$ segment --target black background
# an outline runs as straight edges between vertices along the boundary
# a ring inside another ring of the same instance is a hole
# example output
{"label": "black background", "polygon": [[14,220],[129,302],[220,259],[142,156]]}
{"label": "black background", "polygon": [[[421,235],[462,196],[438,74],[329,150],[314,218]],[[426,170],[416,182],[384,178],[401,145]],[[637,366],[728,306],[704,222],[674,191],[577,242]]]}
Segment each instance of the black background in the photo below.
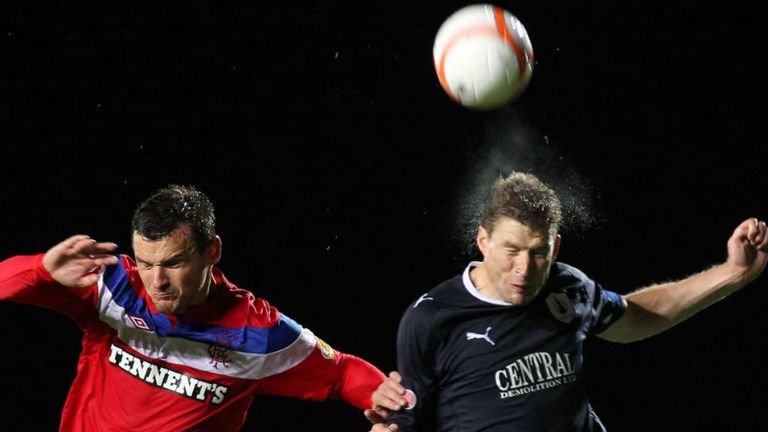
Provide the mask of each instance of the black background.
{"label": "black background", "polygon": [[[129,218],[135,204],[155,189],[171,182],[196,184],[215,201],[224,250],[221,267],[232,281],[264,298],[342,351],[358,354],[386,371],[394,368],[396,326],[405,305],[438,282],[460,271],[471,257],[459,239],[476,189],[498,170],[527,169],[554,183],[568,204],[576,224],[565,232],[560,259],[579,267],[611,289],[624,293],[648,284],[685,276],[724,259],[726,240],[737,223],[750,216],[766,217],[767,9],[761,1],[651,1],[499,2],[525,23],[538,59],[530,86],[515,103],[494,112],[473,112],[451,102],[438,86],[432,63],[432,41],[443,18],[469,2],[329,1],[134,2],[3,2],[0,11],[0,61],[2,221],[0,256],[41,252],[74,232],[120,243],[122,252],[130,253]],[[587,370],[592,404],[612,431],[738,430],[766,420],[764,389],[766,384],[765,275],[748,288],[660,336],[624,347],[595,340],[587,343]],[[79,352],[79,331],[67,318],[29,306],[1,304],[3,426],[24,424],[27,430],[55,430]],[[261,397],[253,405],[245,430],[368,430],[362,414],[338,401],[320,403]]]}

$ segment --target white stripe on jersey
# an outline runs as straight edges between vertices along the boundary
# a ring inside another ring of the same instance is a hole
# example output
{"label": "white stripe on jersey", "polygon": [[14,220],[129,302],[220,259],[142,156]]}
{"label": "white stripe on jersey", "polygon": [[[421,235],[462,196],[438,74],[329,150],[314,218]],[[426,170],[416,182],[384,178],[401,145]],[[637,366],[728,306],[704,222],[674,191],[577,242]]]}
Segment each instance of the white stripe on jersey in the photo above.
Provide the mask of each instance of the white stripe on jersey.
{"label": "white stripe on jersey", "polygon": [[266,354],[245,353],[233,350],[226,351],[228,368],[223,366],[212,358],[209,349],[212,345],[177,337],[161,337],[153,332],[136,328],[123,307],[113,301],[112,294],[103,281],[104,272],[103,268],[98,283],[99,299],[98,303],[99,319],[117,331],[118,338],[133,349],[147,357],[212,373],[232,377],[250,379],[260,379],[280,373],[293,367],[308,357],[316,345],[316,338],[310,330],[303,328],[299,337],[288,346],[280,350]]}

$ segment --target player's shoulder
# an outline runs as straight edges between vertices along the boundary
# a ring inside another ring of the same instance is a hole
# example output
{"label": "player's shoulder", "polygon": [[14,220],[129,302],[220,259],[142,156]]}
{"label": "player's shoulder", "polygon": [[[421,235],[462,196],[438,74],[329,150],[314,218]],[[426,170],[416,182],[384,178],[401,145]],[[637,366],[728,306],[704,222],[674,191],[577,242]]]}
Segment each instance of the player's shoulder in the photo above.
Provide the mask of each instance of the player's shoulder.
{"label": "player's shoulder", "polygon": [[440,283],[430,290],[419,295],[408,307],[404,314],[425,319],[434,319],[436,315],[461,303],[460,298],[465,290],[463,288],[462,277],[458,275]]}
{"label": "player's shoulder", "polygon": [[550,276],[545,287],[545,299],[550,308],[554,305],[561,305],[566,303],[570,303],[575,307],[577,311],[584,310],[593,302],[596,290],[595,282],[590,279],[584,272],[573,266],[560,262],[556,262],[551,269]]}
{"label": "player's shoulder", "polygon": [[217,283],[216,290],[210,301],[210,307],[221,312],[218,324],[224,327],[241,331],[247,338],[255,340],[249,352],[274,353],[284,349],[299,339],[304,332],[304,328],[297,322],[282,312],[266,299],[258,296],[248,290],[240,288],[226,279],[218,269],[214,269],[214,276]]}
{"label": "player's shoulder", "polygon": [[594,281],[587,276],[583,271],[571,265],[560,262],[555,262],[552,267],[548,283],[552,291],[564,291],[576,289],[585,289],[594,286]]}
{"label": "player's shoulder", "polygon": [[215,266],[213,270],[214,285],[206,303],[206,308],[215,319],[219,325],[230,328],[254,329],[266,329],[279,326],[286,317],[272,304],[266,299],[259,297],[249,290],[241,288],[226,278],[222,271]]}
{"label": "player's shoulder", "polygon": [[443,281],[430,290],[429,294],[438,299],[439,303],[451,304],[457,301],[465,291],[462,274],[459,274]]}
{"label": "player's shoulder", "polygon": [[577,268],[561,262],[556,262],[551,269],[550,276],[545,289],[544,302],[554,317],[563,322],[570,323],[576,317],[584,317],[589,315],[596,293],[596,284],[583,272]]}
{"label": "player's shoulder", "polygon": [[230,320],[238,322],[240,326],[244,326],[260,328],[270,328],[278,325],[283,318],[283,316],[277,308],[265,298],[259,297],[250,291],[236,286],[226,280],[226,283],[220,284],[217,288],[220,292],[216,295],[221,297],[217,300],[214,296],[214,300],[218,307],[223,307],[227,312],[226,314]]}

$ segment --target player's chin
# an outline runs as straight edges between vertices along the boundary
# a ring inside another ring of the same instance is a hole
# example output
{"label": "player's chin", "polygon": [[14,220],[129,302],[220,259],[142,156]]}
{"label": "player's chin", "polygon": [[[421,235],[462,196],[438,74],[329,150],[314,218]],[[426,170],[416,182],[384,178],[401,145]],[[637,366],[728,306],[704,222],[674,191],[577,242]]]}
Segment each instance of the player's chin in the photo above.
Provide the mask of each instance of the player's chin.
{"label": "player's chin", "polygon": [[507,293],[505,300],[509,303],[516,305],[524,305],[530,302],[530,298],[525,291],[515,290],[515,291]]}
{"label": "player's chin", "polygon": [[170,314],[175,313],[178,308],[178,302],[176,298],[153,298],[153,302],[156,308],[159,312],[164,313]]}
{"label": "player's chin", "polygon": [[507,297],[506,301],[513,304],[518,305],[526,305],[532,302],[539,292],[541,290],[531,285],[527,285],[523,287],[516,285],[508,288],[506,293]]}

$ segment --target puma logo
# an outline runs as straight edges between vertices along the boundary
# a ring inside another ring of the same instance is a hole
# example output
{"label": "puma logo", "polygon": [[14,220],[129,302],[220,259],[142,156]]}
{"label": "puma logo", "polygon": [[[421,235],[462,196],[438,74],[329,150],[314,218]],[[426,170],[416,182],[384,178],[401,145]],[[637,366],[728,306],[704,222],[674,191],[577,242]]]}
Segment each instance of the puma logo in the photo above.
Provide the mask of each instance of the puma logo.
{"label": "puma logo", "polygon": [[466,335],[467,340],[478,339],[482,339],[489,343],[491,345],[495,346],[495,342],[490,339],[489,334],[489,333],[492,328],[492,327],[488,326],[484,334],[482,334],[471,332],[467,332]]}
{"label": "puma logo", "polygon": [[434,300],[434,298],[432,297],[428,297],[428,293],[424,294],[417,300],[413,306],[413,308],[414,308],[418,307],[421,302],[429,300]]}

